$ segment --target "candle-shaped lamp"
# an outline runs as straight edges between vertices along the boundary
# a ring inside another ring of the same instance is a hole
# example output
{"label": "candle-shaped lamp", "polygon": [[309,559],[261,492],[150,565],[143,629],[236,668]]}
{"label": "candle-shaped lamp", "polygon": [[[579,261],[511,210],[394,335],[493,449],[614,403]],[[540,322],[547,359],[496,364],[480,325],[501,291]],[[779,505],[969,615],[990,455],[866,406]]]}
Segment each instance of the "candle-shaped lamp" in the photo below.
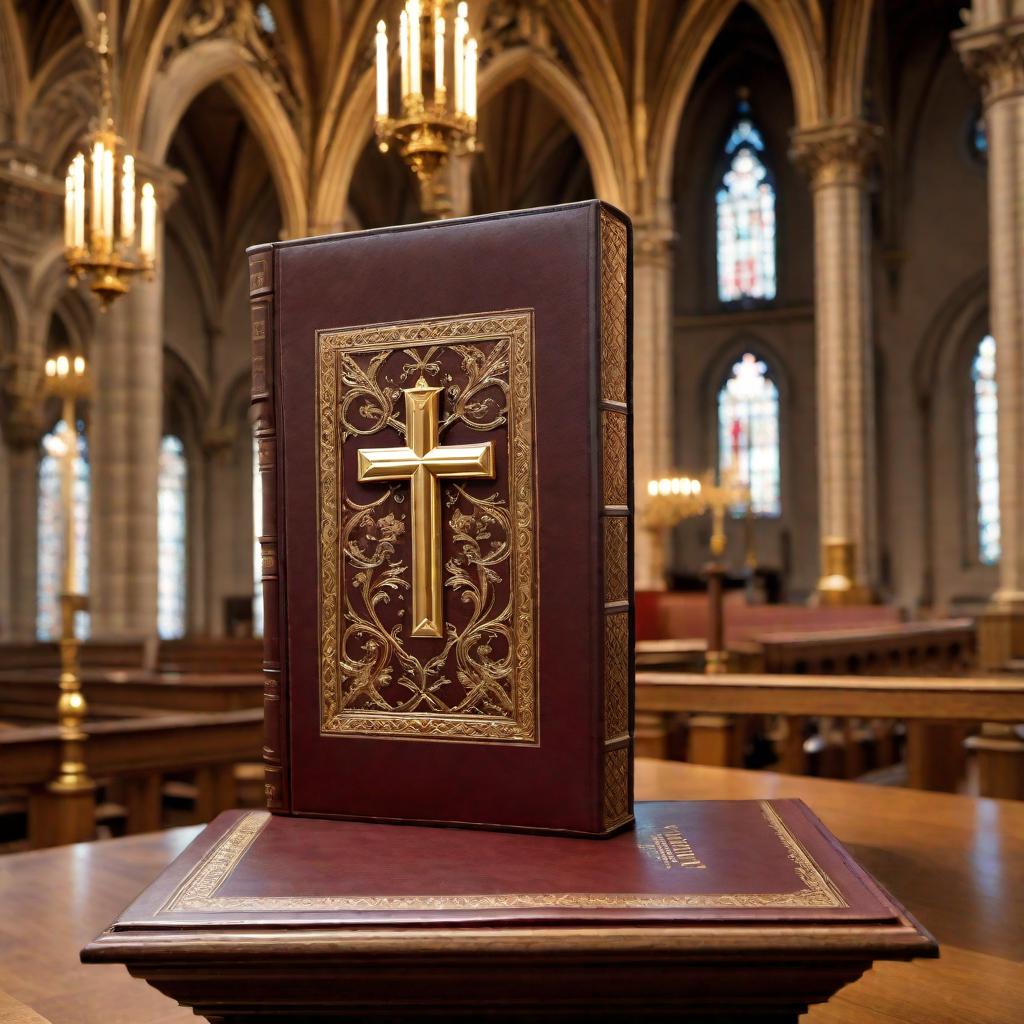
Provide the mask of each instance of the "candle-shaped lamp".
{"label": "candle-shaped lamp", "polygon": [[410,40],[409,44],[410,62],[410,93],[415,96],[422,96],[421,49],[421,5],[420,0],[408,0],[408,17]]}
{"label": "candle-shaped lamp", "polygon": [[135,180],[134,157],[130,155],[124,155],[122,169],[121,194],[121,211],[120,230],[122,241],[130,246],[134,238],[135,232]]}
{"label": "candle-shaped lamp", "polygon": [[112,249],[115,240],[114,231],[114,191],[115,181],[113,153],[111,149],[104,147],[103,152],[103,198],[102,202],[103,214],[103,232],[108,244]]}
{"label": "candle-shaped lamp", "polygon": [[75,192],[73,171],[70,165],[69,170],[66,177],[64,239],[65,248],[69,249],[74,247],[75,201]]}
{"label": "candle-shaped lamp", "polygon": [[141,256],[148,261],[154,261],[156,252],[156,201],[153,185],[147,181],[142,187],[141,208],[141,222],[139,251]]}
{"label": "candle-shaped lamp", "polygon": [[445,43],[445,20],[439,4],[435,9],[434,24],[434,48],[435,52],[434,73],[434,100],[436,104],[443,106],[446,94],[444,71]]}
{"label": "candle-shaped lamp", "polygon": [[71,167],[75,199],[74,206],[74,220],[73,243],[76,248],[81,249],[85,248],[85,159],[83,153],[78,153],[72,162]]}
{"label": "candle-shaped lamp", "polygon": [[466,40],[465,77],[465,112],[468,120],[475,121],[477,116],[477,98],[476,93],[477,71],[477,41],[471,37]]}
{"label": "candle-shaped lamp", "polygon": [[409,45],[408,12],[404,8],[400,16],[399,41],[400,45],[401,87],[401,98],[403,110],[406,104],[409,93]]}
{"label": "candle-shaped lamp", "polygon": [[457,5],[454,29],[453,52],[454,92],[455,113],[463,113],[465,109],[465,69],[464,52],[465,40],[468,29],[468,7],[464,0]]}
{"label": "candle-shaped lamp", "polygon": [[102,230],[103,217],[102,213],[104,146],[98,141],[93,145],[91,160],[92,183],[90,228],[93,235]]}
{"label": "candle-shaped lamp", "polygon": [[376,43],[376,93],[377,101],[376,106],[378,119],[387,118],[389,113],[388,92],[388,63],[386,26],[384,21],[380,20],[377,24]]}

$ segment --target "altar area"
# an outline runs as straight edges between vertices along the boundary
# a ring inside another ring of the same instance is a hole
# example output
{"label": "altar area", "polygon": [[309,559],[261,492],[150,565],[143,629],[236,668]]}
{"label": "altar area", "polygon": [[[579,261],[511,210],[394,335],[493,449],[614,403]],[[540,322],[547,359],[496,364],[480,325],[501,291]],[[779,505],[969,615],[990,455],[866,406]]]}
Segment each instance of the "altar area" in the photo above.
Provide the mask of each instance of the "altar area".
{"label": "altar area", "polygon": [[[814,1024],[878,1024],[896,1020],[910,1024],[1001,1024],[1024,1017],[1024,941],[1017,907],[1005,895],[1024,890],[1024,807],[1019,803],[919,792],[640,759],[637,764],[637,799],[738,799],[799,797],[807,801],[861,864],[901,900],[942,945],[941,959],[899,964],[882,963],[800,1019]],[[154,834],[15,855],[4,860],[0,900],[6,911],[0,930],[0,992],[32,1007],[52,1024],[168,1024],[196,1019],[118,967],[85,967],[78,962],[79,949],[99,932],[199,833],[199,828],[181,828]]]}

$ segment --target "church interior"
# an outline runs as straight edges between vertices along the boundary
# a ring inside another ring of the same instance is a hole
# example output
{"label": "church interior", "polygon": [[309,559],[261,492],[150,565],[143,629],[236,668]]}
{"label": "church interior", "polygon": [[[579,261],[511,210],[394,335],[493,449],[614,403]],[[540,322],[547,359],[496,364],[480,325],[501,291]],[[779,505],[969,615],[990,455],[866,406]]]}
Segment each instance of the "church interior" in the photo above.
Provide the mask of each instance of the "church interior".
{"label": "church interior", "polygon": [[[183,1021],[192,1015],[115,967],[81,967],[77,952],[221,810],[264,807],[263,746],[264,514],[253,412],[249,245],[599,199],[631,218],[636,799],[801,798],[941,943],[940,961],[881,965],[800,1020],[999,1022],[1024,1019],[1019,899],[1024,882],[1024,10],[1021,0],[488,0],[434,4],[471,43],[473,73],[439,165],[424,168],[392,129],[379,63],[409,5],[391,0],[0,0],[0,909],[0,1017],[21,1023]],[[141,242],[125,260],[81,232],[83,179],[110,225],[95,180],[119,192],[120,232]],[[102,135],[115,155],[97,172],[92,146]]]}

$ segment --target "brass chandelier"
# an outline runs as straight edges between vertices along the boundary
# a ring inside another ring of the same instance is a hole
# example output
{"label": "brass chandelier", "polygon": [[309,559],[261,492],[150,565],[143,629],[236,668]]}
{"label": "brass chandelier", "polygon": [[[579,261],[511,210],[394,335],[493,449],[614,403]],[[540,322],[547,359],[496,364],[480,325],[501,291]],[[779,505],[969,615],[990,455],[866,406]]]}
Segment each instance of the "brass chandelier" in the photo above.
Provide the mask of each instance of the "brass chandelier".
{"label": "brass chandelier", "polygon": [[105,12],[98,15],[97,41],[90,45],[97,55],[100,84],[100,107],[95,129],[85,138],[86,150],[78,152],[69,166],[65,184],[65,254],[71,286],[85,278],[104,311],[117,298],[129,290],[131,276],[142,272],[151,280],[155,262],[157,204],[153,184],[144,182],[137,198],[134,155],[124,151],[124,140],[119,137],[115,128],[111,80],[112,52]]}
{"label": "brass chandelier", "polygon": [[[473,151],[476,147],[477,97],[477,41],[468,34],[468,3],[460,2],[456,5],[450,33],[446,11],[452,8],[439,0],[432,3],[407,0],[401,13],[399,29],[400,96],[399,110],[392,118],[389,100],[389,59],[386,23],[378,21],[376,37],[376,133],[380,150],[386,153],[392,144],[417,178],[423,212],[442,217],[450,211],[450,204],[439,177],[451,155]],[[433,85],[428,100],[424,87],[424,63]]]}

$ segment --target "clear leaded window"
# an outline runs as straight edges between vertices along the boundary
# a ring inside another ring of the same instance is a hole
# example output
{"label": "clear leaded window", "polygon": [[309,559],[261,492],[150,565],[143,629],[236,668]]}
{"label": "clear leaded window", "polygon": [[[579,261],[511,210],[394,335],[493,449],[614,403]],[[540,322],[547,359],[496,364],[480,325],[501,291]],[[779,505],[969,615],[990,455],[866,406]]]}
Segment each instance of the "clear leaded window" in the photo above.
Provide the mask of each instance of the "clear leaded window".
{"label": "clear leaded window", "polygon": [[[37,518],[37,612],[36,633],[39,640],[55,640],[61,636],[61,618],[59,596],[63,588],[65,560],[65,507],[62,495],[63,460],[68,440],[67,424],[62,419],[43,439],[39,470]],[[88,593],[89,523],[90,479],[87,444],[83,424],[79,422],[77,438],[78,456],[72,490],[72,502],[76,541],[75,584],[77,593]],[[75,633],[82,640],[90,634],[88,613],[80,612],[76,614]]]}
{"label": "clear leaded window", "polygon": [[744,300],[772,300],[776,293],[776,243],[775,192],[769,172],[763,160],[764,144],[762,136],[749,115],[749,108],[744,101],[740,106],[740,115],[725,145],[726,168],[716,194],[718,295],[721,302],[736,302]]}
{"label": "clear leaded window", "polygon": [[254,438],[252,464],[253,528],[254,532],[253,541],[253,631],[255,636],[262,636],[264,619],[261,553],[259,538],[262,532],[262,489],[259,469],[258,444]]}
{"label": "clear leaded window", "polygon": [[733,471],[750,487],[752,510],[757,515],[778,516],[781,510],[780,483],[779,404],[778,390],[764,362],[751,353],[747,353],[733,366],[731,374],[718,393],[719,468],[722,477]]}
{"label": "clear leaded window", "polygon": [[158,495],[158,630],[160,638],[171,639],[183,636],[186,629],[187,552],[186,547],[187,515],[187,463],[183,442],[177,436],[167,435],[162,438],[159,460]]}
{"label": "clear leaded window", "polygon": [[999,479],[997,431],[996,343],[991,335],[985,335],[979,343],[972,365],[974,404],[975,454],[979,559],[986,564],[996,564],[1000,557]]}

